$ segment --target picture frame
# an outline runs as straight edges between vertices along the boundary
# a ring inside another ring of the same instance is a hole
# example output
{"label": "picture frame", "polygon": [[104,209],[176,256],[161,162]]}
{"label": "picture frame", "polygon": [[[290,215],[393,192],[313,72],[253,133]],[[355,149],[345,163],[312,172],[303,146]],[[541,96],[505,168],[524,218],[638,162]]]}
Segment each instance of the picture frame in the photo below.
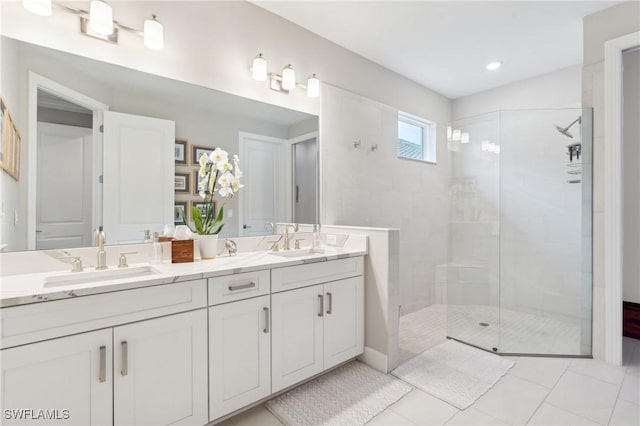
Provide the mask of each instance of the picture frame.
{"label": "picture frame", "polygon": [[192,152],[191,163],[193,166],[199,165],[199,159],[202,155],[203,154],[209,154],[216,148],[214,147],[202,146],[192,145],[191,152]]}
{"label": "picture frame", "polygon": [[184,173],[176,172],[174,180],[174,191],[177,193],[184,193],[191,194],[191,184],[190,186],[191,173]]}
{"label": "picture frame", "polygon": [[193,195],[195,196],[199,196],[199,191],[198,187],[199,181],[199,170],[194,170],[193,173],[193,183],[194,181],[193,188]]}
{"label": "picture frame", "polygon": [[[191,211],[191,207],[195,207],[199,209],[200,210],[202,215],[205,216],[205,204],[203,201],[197,200],[193,200],[190,204],[190,209]],[[217,204],[214,200],[213,203],[213,208],[214,214],[217,213]],[[189,219],[193,221],[193,218]]]}
{"label": "picture frame", "polygon": [[185,214],[185,217],[188,222],[189,218],[186,214],[187,206],[188,202],[175,201],[174,204],[174,224],[177,225],[181,225],[183,224],[182,219],[180,213],[181,209]]}
{"label": "picture frame", "polygon": [[175,164],[180,165],[188,165],[188,156],[189,152],[188,147],[188,140],[184,139],[175,139],[174,158]]}

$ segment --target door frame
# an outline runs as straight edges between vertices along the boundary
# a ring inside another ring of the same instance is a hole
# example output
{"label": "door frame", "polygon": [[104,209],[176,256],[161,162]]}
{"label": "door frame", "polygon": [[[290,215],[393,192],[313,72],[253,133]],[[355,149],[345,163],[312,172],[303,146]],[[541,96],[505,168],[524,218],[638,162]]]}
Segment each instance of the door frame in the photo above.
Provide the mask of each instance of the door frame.
{"label": "door frame", "polygon": [[[238,154],[242,162],[242,159],[245,147],[244,139],[248,138],[255,139],[268,143],[276,143],[281,144],[282,148],[280,153],[283,164],[280,177],[278,176],[279,180],[283,181],[285,190],[280,194],[278,202],[285,205],[292,203],[292,181],[293,177],[292,166],[292,152],[290,140],[281,138],[252,133],[248,132],[240,131],[239,136]],[[243,223],[244,219],[243,202],[243,191],[239,191],[237,196],[238,198],[238,235],[242,237],[244,234]],[[292,216],[292,208],[289,214],[289,218],[285,218],[285,222]]]}
{"label": "door frame", "polygon": [[622,56],[624,51],[640,45],[640,31],[607,41],[604,46],[605,52],[604,68],[605,80],[604,107],[605,136],[604,177],[604,235],[605,319],[605,361],[615,365],[622,365],[622,327],[622,207],[622,145],[623,141],[622,132],[623,115],[622,106]]}
{"label": "door frame", "polygon": [[316,168],[315,172],[316,182],[316,223],[319,223],[319,197],[320,193],[319,188],[319,131],[313,131],[288,140],[291,145],[290,153],[291,159],[291,172],[292,176],[291,183],[291,190],[292,194],[291,203],[291,218],[293,219],[295,215],[295,204],[293,200],[293,196],[295,189],[296,182],[295,181],[295,159],[293,151],[294,145],[298,143],[304,142],[315,137],[316,143]]}
{"label": "door frame", "polygon": [[110,108],[105,104],[36,73],[30,71],[28,75],[28,127],[27,150],[27,250],[36,250],[37,166],[37,113],[38,89],[42,90],[93,111],[92,135],[93,153],[93,170],[94,174],[92,196],[92,228],[98,226],[101,219],[102,201],[100,183],[98,179],[102,172],[102,137],[100,131],[100,127],[102,123],[102,113]]}

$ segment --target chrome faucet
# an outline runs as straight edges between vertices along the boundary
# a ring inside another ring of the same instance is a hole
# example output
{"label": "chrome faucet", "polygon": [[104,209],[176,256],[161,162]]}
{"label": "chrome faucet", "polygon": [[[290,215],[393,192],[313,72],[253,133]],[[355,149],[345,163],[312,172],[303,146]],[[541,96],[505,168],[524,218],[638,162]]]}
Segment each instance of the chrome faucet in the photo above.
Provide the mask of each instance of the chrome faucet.
{"label": "chrome faucet", "polygon": [[105,233],[101,226],[94,231],[94,233],[98,246],[97,257],[97,261],[96,270],[100,270],[107,269],[106,252],[104,249],[105,238]]}
{"label": "chrome faucet", "polygon": [[284,246],[284,250],[289,250],[291,249],[290,244],[292,236],[293,235],[289,233],[289,228],[292,228],[294,233],[298,231],[298,224],[287,224],[285,225]]}

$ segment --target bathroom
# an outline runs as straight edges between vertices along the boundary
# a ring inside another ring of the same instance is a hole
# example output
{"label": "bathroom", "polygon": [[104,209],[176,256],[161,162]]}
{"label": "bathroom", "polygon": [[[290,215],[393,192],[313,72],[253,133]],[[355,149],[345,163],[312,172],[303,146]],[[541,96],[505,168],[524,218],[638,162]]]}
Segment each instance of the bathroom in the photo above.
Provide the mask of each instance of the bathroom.
{"label": "bathroom", "polygon": [[[547,5],[511,2],[494,5],[496,17],[510,17],[532,32],[535,22],[571,26],[570,50],[551,67],[521,56],[522,64],[507,56],[508,25],[493,30],[494,48],[434,58],[407,53],[404,63],[389,63],[357,44],[394,31],[395,18],[415,7],[434,32],[450,34],[438,51],[455,50],[478,25],[475,18],[486,5],[463,2],[427,2],[410,5],[341,3],[305,7],[295,2],[114,2],[114,20],[138,28],[153,13],[165,28],[164,50],[145,49],[140,35],[121,29],[117,45],[78,33],[78,16],[63,10],[57,1],[49,18],[27,12],[19,1],[2,3],[2,74],[0,93],[21,133],[20,180],[2,172],[2,242],[4,252],[34,249],[38,236],[28,208],[38,200],[29,197],[31,133],[26,68],[108,105],[111,111],[176,121],[175,137],[188,140],[188,146],[221,147],[231,154],[239,153],[247,177],[249,156],[241,154],[238,131],[286,140],[318,132],[317,220],[297,220],[290,208],[254,225],[240,220],[247,211],[245,188],[225,205],[227,216],[221,238],[234,238],[242,255],[244,238],[270,234],[263,222],[321,224],[322,233],[368,236],[368,251],[365,260],[364,361],[385,372],[449,337],[517,361],[506,379],[520,368],[569,371],[588,367],[559,358],[512,357],[508,355],[553,355],[592,358],[607,365],[618,389],[634,388],[638,376],[612,367],[634,355],[622,349],[622,328],[609,322],[609,266],[605,267],[605,186],[605,42],[638,31],[638,2],[583,2],[574,10],[563,2]],[[417,399],[415,390],[382,414],[392,424],[442,424],[463,414],[480,424],[483,414],[506,423],[560,419],[563,412],[585,417],[578,409],[542,401],[543,388],[523,387],[537,396],[526,402],[525,418],[490,410],[491,401],[459,412],[424,396],[423,403],[446,418],[427,420],[411,416],[408,399]],[[579,341],[576,347],[554,349],[547,339],[535,348],[509,334],[505,314],[517,308],[528,315],[538,314],[550,321],[570,316],[570,339]],[[186,86],[210,89],[234,99],[244,98],[271,108],[257,111],[282,119],[280,127],[261,119],[222,131],[233,107],[212,107],[213,99],[197,98]],[[272,73],[292,63],[300,84],[316,73],[322,85],[320,98],[310,98],[302,87],[287,93],[269,89],[268,82],[252,80],[251,63],[262,52]],[[399,115],[421,119],[425,134],[432,135],[428,161],[397,158]],[[173,218],[173,208],[155,222],[127,229],[120,238],[113,225],[104,227],[108,244],[142,242],[144,228],[159,231]],[[640,401],[611,399],[603,409],[607,415],[586,418],[604,424],[633,411]],[[575,141],[582,142],[581,183],[568,183],[574,177],[566,145]],[[453,322],[451,306],[491,308],[491,314]],[[339,15],[344,34],[322,33],[321,21],[314,27],[314,15],[330,18],[332,10]],[[348,20],[362,12],[370,21],[355,40]],[[532,252],[517,249],[519,242],[544,235],[546,244]],[[470,194],[493,197],[494,212],[487,205],[469,207]],[[260,406],[238,416],[256,415],[257,423],[276,421]],[[54,71],[53,62],[73,64],[78,75]],[[300,226],[301,245],[310,244],[312,227]],[[93,69],[94,85],[79,74],[91,72],[90,60],[109,67]],[[480,177],[459,190],[455,179],[473,174]],[[498,154],[481,149],[483,140],[501,144]],[[197,196],[176,193],[174,202],[195,203]],[[280,207],[296,195],[285,192],[274,197]],[[491,72],[484,68],[489,60],[503,61],[502,68]],[[448,30],[454,15],[468,32]],[[3,254],[3,275],[17,267]],[[87,9],[90,2],[62,2],[70,8]],[[172,108],[195,123],[189,127],[171,113]],[[468,135],[469,146],[453,137],[455,129]],[[635,291],[624,282],[625,301],[633,301]],[[59,58],[38,59],[34,56],[52,49]],[[454,282],[453,275],[472,274],[469,283]],[[548,207],[559,200],[566,202],[567,212]],[[174,173],[191,173],[192,168],[176,164]],[[286,188],[292,187],[285,173],[276,180]],[[152,80],[167,91],[151,94]],[[539,32],[520,37],[533,45]],[[579,117],[565,136],[555,128],[568,126]],[[465,196],[466,207],[456,213],[455,206]],[[131,254],[128,263],[142,262],[141,255]],[[530,176],[518,169],[521,163],[532,168]],[[119,253],[113,252],[107,262],[115,266]],[[122,89],[113,88],[117,79],[128,82]],[[485,246],[471,235],[483,232]],[[469,332],[470,327],[483,333],[484,340]],[[410,22],[409,28],[421,28],[422,22]],[[538,50],[552,50],[540,40]],[[420,68],[434,68],[425,78]],[[143,201],[145,197],[133,194],[131,200]],[[281,172],[289,167],[275,166],[272,171]],[[86,251],[94,246],[89,234]],[[556,285],[557,276],[568,285]],[[129,78],[116,70],[126,68]],[[474,269],[480,257],[485,264]],[[407,47],[423,48],[416,42]]]}

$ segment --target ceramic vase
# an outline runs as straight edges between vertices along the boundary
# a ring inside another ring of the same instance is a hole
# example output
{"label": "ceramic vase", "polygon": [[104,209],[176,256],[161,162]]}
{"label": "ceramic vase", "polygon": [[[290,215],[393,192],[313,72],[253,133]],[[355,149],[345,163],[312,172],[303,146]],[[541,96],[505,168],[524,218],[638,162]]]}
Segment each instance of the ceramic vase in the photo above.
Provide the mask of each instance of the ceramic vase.
{"label": "ceramic vase", "polygon": [[200,253],[201,259],[211,259],[215,258],[217,254],[218,238],[218,234],[212,234],[208,235],[198,235],[198,242]]}

